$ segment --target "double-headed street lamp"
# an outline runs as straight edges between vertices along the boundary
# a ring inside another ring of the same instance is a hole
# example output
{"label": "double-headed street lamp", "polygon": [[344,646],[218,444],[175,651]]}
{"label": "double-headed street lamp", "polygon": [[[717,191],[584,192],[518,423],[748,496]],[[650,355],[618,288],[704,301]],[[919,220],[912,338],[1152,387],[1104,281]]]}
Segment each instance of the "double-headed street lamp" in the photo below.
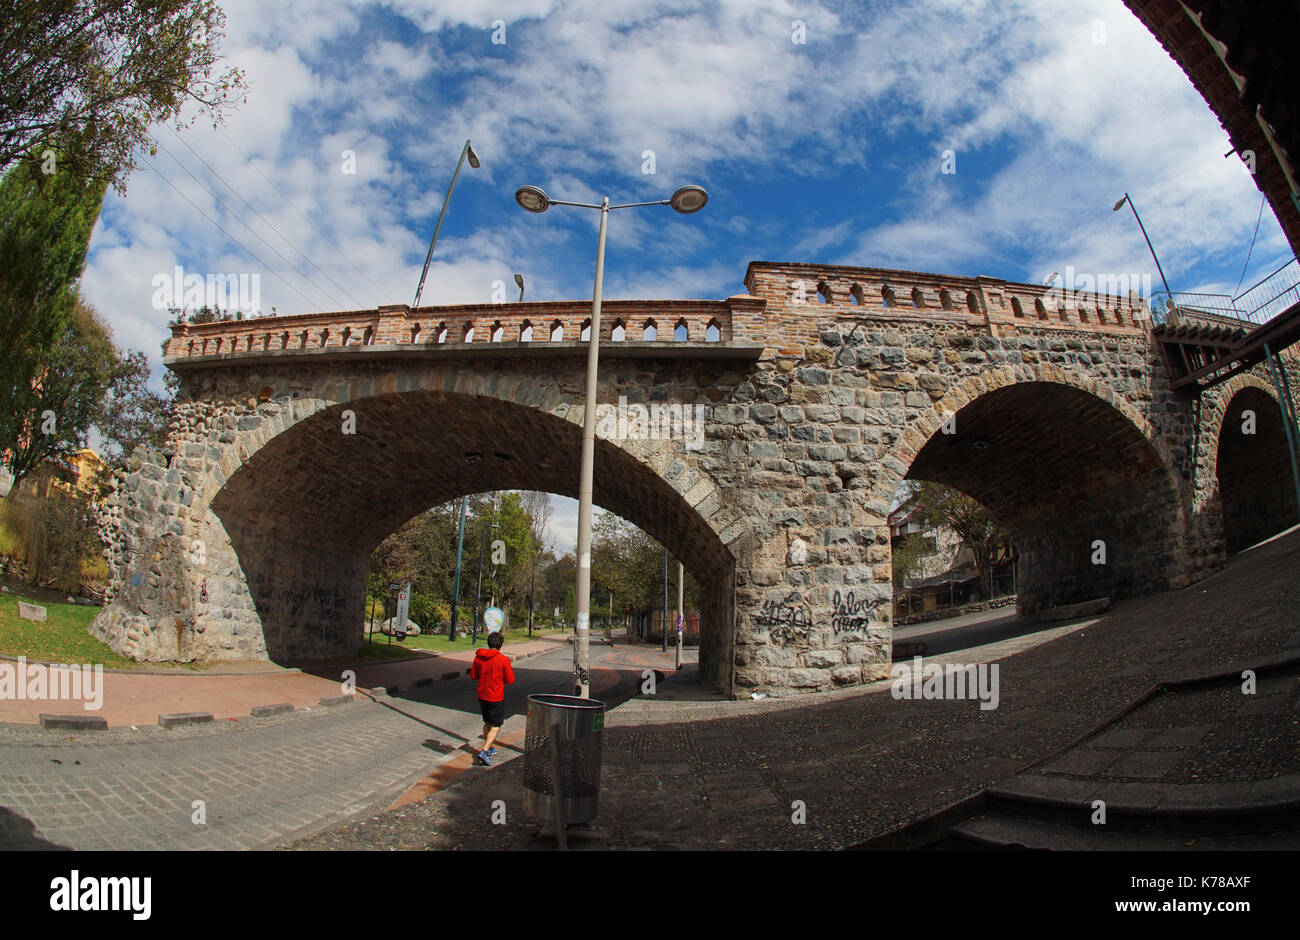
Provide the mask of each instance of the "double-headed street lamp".
{"label": "double-headed street lamp", "polygon": [[677,213],[688,214],[703,208],[709,199],[703,187],[688,185],[677,190],[670,199],[611,206],[607,195],[599,205],[553,200],[540,187],[520,186],[515,195],[516,201],[526,210],[537,213],[545,212],[552,204],[597,209],[601,212],[588,349],[582,455],[579,490],[576,603],[576,637],[574,651],[575,695],[589,699],[590,558],[592,535],[592,505],[597,374],[607,217],[610,210],[655,205],[670,205]]}

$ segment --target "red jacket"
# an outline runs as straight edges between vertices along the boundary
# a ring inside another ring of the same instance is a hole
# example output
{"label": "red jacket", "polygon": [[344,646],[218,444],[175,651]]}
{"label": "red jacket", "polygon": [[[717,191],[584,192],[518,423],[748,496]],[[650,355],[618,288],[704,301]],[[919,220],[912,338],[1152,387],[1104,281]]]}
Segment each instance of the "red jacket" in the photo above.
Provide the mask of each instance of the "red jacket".
{"label": "red jacket", "polygon": [[508,657],[495,649],[478,649],[471,670],[471,678],[478,680],[478,699],[489,702],[499,702],[504,700],[504,684],[514,684],[515,677]]}

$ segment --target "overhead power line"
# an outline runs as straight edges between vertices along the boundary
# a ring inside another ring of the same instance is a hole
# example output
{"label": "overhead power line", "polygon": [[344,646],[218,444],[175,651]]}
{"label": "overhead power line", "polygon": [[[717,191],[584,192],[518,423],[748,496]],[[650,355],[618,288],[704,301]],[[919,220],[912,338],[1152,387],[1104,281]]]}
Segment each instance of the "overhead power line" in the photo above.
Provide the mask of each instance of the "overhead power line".
{"label": "overhead power line", "polygon": [[225,235],[231,242],[289,288],[307,303],[309,307],[316,305],[300,291],[276,272],[271,266],[267,264],[250,249],[245,246],[217,221],[210,216],[187,196],[169,179],[151,163],[145,163],[148,167],[179,195]]}
{"label": "overhead power line", "polygon": [[[250,226],[218,196],[210,190],[204,182],[200,179],[159,142],[155,138],[154,143],[160,149],[184,172],[209,194],[214,199],[218,206],[269,249],[291,270],[311,283],[311,280],[295,267],[296,266]],[[320,291],[326,299],[326,306],[332,304],[341,307],[337,300],[333,298],[318,284],[313,284],[314,288]]]}
{"label": "overhead power line", "polygon": [[223,128],[218,128],[219,132],[244,159],[249,166],[262,177],[289,207],[301,218],[328,244],[335,250],[337,254],[378,291],[383,295],[384,289],[370,278],[363,270],[359,268],[343,250],[287,197],[266,174],[261,171],[253,161],[225,132]]}
{"label": "overhead power line", "polygon": [[361,303],[302,251],[271,222],[237,192],[233,186],[172,128],[173,134],[181,144],[221,182],[226,188],[258,218],[260,219],[286,243],[345,296],[352,302],[355,308],[361,308]]}

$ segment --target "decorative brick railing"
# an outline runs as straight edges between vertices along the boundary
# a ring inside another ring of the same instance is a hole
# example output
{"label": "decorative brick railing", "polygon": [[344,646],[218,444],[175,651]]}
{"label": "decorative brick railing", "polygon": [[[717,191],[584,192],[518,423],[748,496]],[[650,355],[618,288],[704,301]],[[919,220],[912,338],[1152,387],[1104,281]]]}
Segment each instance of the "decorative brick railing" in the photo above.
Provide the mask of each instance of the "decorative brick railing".
{"label": "decorative brick railing", "polygon": [[1151,329],[1148,308],[1140,297],[1076,291],[1058,281],[1051,287],[1011,282],[989,277],[964,277],[880,269],[793,263],[751,262],[744,281],[750,294],[764,300],[768,321],[785,320],[787,337],[802,332],[798,327],[823,319],[828,311],[835,317],[864,316],[903,320],[952,316],[983,324],[996,334],[1009,329],[1041,328],[1136,334]]}
{"label": "decorative brick railing", "polygon": [[[164,354],[168,358],[297,349],[352,346],[439,345],[572,342],[586,338],[590,322],[590,301],[568,301],[410,308],[405,305],[382,306],[376,310],[310,314],[173,326]],[[733,309],[745,312],[754,305],[753,298],[739,297],[726,301],[607,301],[602,305],[601,342],[726,343],[733,339]]]}

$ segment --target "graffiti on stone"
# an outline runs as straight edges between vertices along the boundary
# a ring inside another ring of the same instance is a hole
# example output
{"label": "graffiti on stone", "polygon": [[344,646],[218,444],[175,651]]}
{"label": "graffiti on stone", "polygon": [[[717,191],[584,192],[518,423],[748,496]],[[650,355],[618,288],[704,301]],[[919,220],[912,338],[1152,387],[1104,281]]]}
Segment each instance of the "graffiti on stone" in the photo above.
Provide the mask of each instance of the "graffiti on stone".
{"label": "graffiti on stone", "polygon": [[869,627],[872,612],[881,604],[880,600],[857,599],[851,590],[846,596],[837,591],[833,595],[832,603],[833,609],[831,620],[832,631],[836,635],[846,632],[854,633],[865,632]]}
{"label": "graffiti on stone", "polygon": [[786,646],[805,641],[812,624],[812,615],[803,602],[801,595],[797,592],[792,592],[782,599],[768,599],[761,606],[755,617],[755,621],[758,626],[769,630],[770,642],[776,645]]}

